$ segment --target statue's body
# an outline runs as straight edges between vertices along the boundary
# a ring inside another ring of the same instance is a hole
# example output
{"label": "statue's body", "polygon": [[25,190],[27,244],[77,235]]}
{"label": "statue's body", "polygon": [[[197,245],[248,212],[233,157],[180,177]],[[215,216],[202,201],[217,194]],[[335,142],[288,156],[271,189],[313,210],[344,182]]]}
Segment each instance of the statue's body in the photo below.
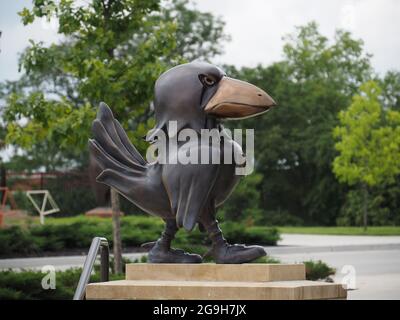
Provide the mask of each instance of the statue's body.
{"label": "statue's body", "polygon": [[[199,255],[187,253],[178,249],[171,249],[170,245],[178,229],[182,227],[189,231],[198,223],[200,228],[207,232],[213,244],[211,253],[217,263],[244,263],[265,255],[264,249],[259,246],[229,245],[223,237],[216,218],[216,210],[230,195],[241,177],[235,174],[236,163],[224,164],[222,145],[212,146],[208,143],[192,144],[178,141],[177,153],[166,150],[166,163],[154,162],[148,163],[130,142],[120,124],[114,118],[110,109],[102,103],[92,129],[95,138],[90,141],[91,156],[102,170],[96,180],[114,188],[121,194],[142,209],[150,214],[161,217],[167,224],[160,239],[150,245],[149,262],[156,263],[198,263],[203,260]],[[222,119],[236,119],[252,116],[266,111],[275,104],[271,97],[259,88],[244,82],[229,78],[218,68],[209,64],[196,62],[178,66],[162,74],[156,83],[154,104],[156,121],[156,126],[149,138],[150,142],[156,141],[160,133],[166,134],[167,140],[175,139],[181,130],[192,129],[200,135],[202,129],[215,129],[223,134]],[[200,157],[202,151],[209,154],[210,159],[217,158],[221,160],[219,164],[183,164],[179,162],[179,153],[197,152]],[[224,134],[224,145],[233,145],[233,153],[242,153],[241,147]],[[170,121],[176,121],[178,131],[174,132],[168,130]]]}

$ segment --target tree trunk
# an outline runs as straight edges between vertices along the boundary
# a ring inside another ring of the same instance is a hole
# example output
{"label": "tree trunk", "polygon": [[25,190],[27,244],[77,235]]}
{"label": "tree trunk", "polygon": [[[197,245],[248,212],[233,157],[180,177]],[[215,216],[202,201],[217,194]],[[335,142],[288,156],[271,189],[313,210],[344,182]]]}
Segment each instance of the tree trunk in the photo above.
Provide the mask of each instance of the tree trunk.
{"label": "tree trunk", "polygon": [[114,267],[115,273],[122,273],[122,248],[120,230],[120,208],[119,195],[115,189],[111,188],[111,203],[112,209],[113,231],[113,247],[114,263]]}
{"label": "tree trunk", "polygon": [[[7,178],[6,169],[3,163],[1,163],[0,170],[0,176],[1,174],[0,183],[0,187],[6,187],[7,185],[6,176]],[[3,200],[6,194],[4,193],[6,192],[1,192],[0,202],[3,203]]]}
{"label": "tree trunk", "polygon": [[368,230],[367,229],[368,223],[368,196],[369,198],[368,192],[368,188],[365,184],[363,188],[364,193],[363,206],[363,223],[364,231]]}

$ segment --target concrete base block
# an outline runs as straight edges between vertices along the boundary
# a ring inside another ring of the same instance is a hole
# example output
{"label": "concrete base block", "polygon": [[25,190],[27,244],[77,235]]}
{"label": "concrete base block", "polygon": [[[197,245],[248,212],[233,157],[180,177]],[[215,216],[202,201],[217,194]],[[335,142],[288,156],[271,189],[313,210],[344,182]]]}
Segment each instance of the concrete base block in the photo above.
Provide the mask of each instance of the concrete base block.
{"label": "concrete base block", "polygon": [[246,264],[234,265],[212,264],[128,264],[126,268],[126,280],[88,284],[86,292],[86,299],[163,299],[222,300],[297,300],[320,299],[345,299],[347,295],[346,290],[339,284],[305,280],[305,268],[303,264]]}

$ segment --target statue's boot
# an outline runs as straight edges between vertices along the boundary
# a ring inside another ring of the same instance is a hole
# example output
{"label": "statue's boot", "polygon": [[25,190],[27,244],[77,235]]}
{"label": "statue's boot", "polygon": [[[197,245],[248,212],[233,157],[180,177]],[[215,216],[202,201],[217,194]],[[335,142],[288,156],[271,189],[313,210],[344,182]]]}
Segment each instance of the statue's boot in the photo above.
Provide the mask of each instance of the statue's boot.
{"label": "statue's boot", "polygon": [[264,248],[256,245],[250,246],[239,244],[229,245],[223,236],[222,232],[218,225],[218,223],[215,219],[213,222],[208,225],[203,224],[207,231],[212,242],[212,247],[209,253],[213,256],[214,260],[217,264],[238,264],[243,263],[250,262],[266,255]]}
{"label": "statue's boot", "polygon": [[175,220],[171,219],[172,220],[166,220],[166,225],[161,237],[154,243],[144,244],[145,247],[152,247],[148,254],[148,261],[151,263],[202,263],[202,257],[197,254],[191,254],[184,251],[180,249],[171,248],[171,242],[174,238],[176,233],[178,230]]}

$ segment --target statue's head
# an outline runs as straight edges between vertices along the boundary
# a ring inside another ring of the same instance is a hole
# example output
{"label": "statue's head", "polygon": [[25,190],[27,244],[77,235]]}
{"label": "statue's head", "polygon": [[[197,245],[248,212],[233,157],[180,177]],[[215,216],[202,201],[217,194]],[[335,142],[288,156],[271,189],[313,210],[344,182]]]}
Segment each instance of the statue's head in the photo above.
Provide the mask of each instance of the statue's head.
{"label": "statue's head", "polygon": [[228,77],[223,70],[211,64],[202,62],[193,62],[173,67],[161,75],[156,82],[154,105],[156,121],[156,129],[164,129],[169,121],[177,121],[178,131],[184,128],[190,128],[197,130],[210,127],[209,123],[214,123],[222,120],[247,118],[267,112],[270,108],[276,105],[273,99],[263,90],[249,83]]}

